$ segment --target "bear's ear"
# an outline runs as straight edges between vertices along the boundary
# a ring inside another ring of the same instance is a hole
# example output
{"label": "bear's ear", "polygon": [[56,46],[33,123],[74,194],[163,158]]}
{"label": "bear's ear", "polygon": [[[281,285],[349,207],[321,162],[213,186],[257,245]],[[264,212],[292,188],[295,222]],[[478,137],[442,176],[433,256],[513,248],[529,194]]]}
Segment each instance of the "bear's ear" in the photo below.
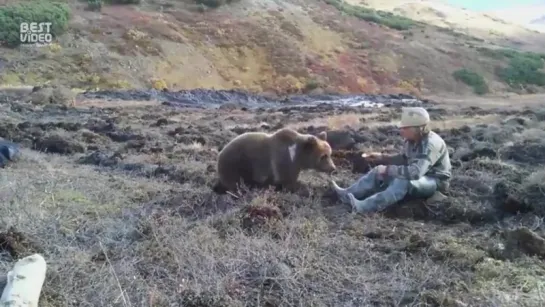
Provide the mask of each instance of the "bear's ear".
{"label": "bear's ear", "polygon": [[320,139],[324,141],[328,140],[327,139],[327,132],[325,131],[320,132],[317,136]]}

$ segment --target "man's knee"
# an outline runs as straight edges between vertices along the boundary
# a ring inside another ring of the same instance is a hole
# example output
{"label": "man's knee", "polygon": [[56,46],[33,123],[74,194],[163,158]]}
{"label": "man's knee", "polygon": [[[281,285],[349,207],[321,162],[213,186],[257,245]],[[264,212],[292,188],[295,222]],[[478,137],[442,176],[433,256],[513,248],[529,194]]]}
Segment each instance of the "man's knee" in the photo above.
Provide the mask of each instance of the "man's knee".
{"label": "man's knee", "polygon": [[395,178],[390,184],[388,188],[391,192],[395,194],[397,198],[401,199],[402,198],[409,192],[411,185],[410,186],[410,181],[405,179]]}
{"label": "man's knee", "polygon": [[376,182],[379,177],[378,176],[377,177],[378,173],[377,167],[374,167],[365,174],[358,179],[361,180],[370,181]]}
{"label": "man's knee", "polygon": [[429,197],[433,195],[437,191],[438,185],[437,181],[435,178],[424,176],[416,180],[410,181],[409,192],[412,195],[419,197]]}

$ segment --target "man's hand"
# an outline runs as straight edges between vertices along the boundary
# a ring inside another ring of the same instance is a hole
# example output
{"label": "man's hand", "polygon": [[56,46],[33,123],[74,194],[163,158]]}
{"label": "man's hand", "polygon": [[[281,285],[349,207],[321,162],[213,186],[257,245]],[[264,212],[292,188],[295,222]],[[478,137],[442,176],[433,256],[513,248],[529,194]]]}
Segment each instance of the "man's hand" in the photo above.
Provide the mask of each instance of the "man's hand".
{"label": "man's hand", "polygon": [[378,152],[373,152],[369,153],[362,153],[364,154],[360,155],[368,161],[373,162],[382,158],[383,158],[383,154]]}

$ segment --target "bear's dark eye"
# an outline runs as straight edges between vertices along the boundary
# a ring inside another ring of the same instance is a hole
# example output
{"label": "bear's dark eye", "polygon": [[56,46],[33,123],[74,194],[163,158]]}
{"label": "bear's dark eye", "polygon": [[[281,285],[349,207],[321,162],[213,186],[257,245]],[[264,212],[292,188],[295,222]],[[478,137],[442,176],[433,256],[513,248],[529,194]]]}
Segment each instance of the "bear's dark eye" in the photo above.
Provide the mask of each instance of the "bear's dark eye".
{"label": "bear's dark eye", "polygon": [[322,155],[320,159],[322,160],[326,160],[327,159],[327,155]]}

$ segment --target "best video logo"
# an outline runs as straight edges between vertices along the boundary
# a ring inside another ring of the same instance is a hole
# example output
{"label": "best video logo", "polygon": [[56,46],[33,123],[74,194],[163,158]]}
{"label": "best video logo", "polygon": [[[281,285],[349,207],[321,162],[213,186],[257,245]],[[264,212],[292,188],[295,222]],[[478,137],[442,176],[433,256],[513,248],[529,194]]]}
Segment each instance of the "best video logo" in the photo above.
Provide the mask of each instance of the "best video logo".
{"label": "best video logo", "polygon": [[20,24],[20,39],[22,44],[26,44],[45,45],[50,44],[52,41],[51,27],[52,23],[50,22],[41,22],[39,23],[35,22],[27,23],[25,22]]}

